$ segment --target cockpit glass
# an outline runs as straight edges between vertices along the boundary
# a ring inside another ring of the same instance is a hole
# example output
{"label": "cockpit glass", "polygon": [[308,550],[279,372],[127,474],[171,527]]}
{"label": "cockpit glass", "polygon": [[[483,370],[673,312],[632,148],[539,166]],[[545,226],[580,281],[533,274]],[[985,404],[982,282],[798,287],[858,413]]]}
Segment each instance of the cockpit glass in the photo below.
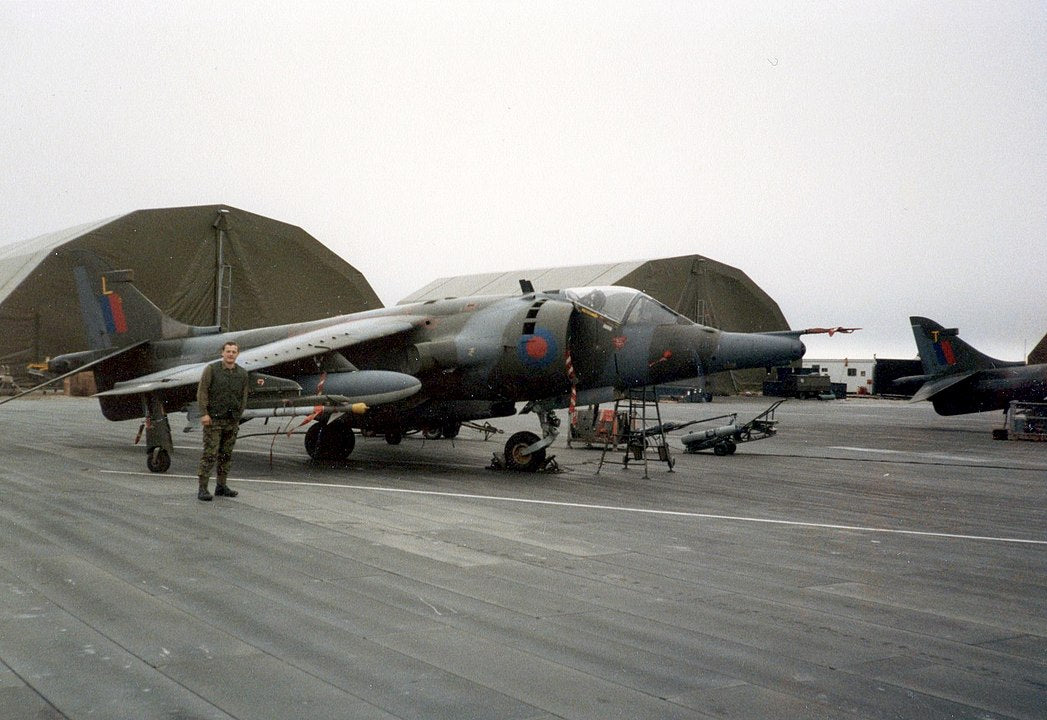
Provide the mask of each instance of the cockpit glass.
{"label": "cockpit glass", "polygon": [[681,316],[649,297],[641,294],[628,314],[627,324],[661,325],[676,324],[681,321]]}
{"label": "cockpit glass", "polygon": [[659,325],[672,324],[689,324],[689,321],[644,293],[633,289],[615,286],[569,288],[564,292],[570,299],[596,311],[619,323]]}
{"label": "cockpit glass", "polygon": [[641,293],[633,289],[613,286],[571,288],[564,291],[567,297],[618,322],[622,322],[630,305]]}

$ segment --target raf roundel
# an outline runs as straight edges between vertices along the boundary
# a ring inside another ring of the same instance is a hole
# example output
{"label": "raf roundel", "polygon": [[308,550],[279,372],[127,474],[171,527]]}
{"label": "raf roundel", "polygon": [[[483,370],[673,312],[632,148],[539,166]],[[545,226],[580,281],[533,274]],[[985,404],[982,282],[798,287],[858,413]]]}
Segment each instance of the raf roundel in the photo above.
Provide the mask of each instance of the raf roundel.
{"label": "raf roundel", "polygon": [[549,365],[557,355],[557,344],[551,333],[543,328],[537,328],[534,333],[521,336],[518,345],[518,356],[523,364],[528,367],[541,368]]}

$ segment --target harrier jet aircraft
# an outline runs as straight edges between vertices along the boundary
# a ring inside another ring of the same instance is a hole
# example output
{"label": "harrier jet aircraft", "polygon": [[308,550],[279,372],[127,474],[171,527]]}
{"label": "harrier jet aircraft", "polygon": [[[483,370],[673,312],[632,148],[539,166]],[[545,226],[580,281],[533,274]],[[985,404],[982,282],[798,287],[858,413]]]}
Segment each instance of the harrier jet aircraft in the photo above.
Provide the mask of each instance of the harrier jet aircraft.
{"label": "harrier jet aircraft", "polygon": [[251,389],[244,418],[299,417],[313,422],[305,434],[306,451],[315,459],[345,459],[354,448],[356,431],[378,433],[395,445],[407,432],[423,429],[453,438],[464,421],[514,415],[518,402],[537,416],[542,435],[526,431],[513,434],[504,447],[507,468],[532,471],[541,467],[559,426],[554,409],[613,400],[616,391],[695,377],[723,370],[784,365],[801,358],[805,349],[798,336],[828,330],[732,333],[696,324],[639,291],[623,287],[593,287],[537,292],[523,280],[520,295],[463,297],[384,308],[308,322],[230,332],[214,327],[188,326],[165,315],[134,286],[130,270],[94,274],[79,266],[75,274],[91,350],[54,357],[48,366],[57,379],[88,369],[94,371],[102,413],[109,420],[145,419],[147,464],[154,473],[167,471],[173,446],[167,414],[184,410],[194,419],[196,387],[206,364],[217,359],[226,340],[239,343],[239,361],[251,374]]}
{"label": "harrier jet aircraft", "polygon": [[959,338],[957,328],[947,329],[929,318],[914,316],[910,319],[924,374],[895,380],[896,385],[922,383],[911,401],[930,400],[939,415],[955,415],[1007,408],[1011,400],[1037,402],[1047,400],[1047,364],[1029,365],[1020,361],[1001,361],[983,354]]}

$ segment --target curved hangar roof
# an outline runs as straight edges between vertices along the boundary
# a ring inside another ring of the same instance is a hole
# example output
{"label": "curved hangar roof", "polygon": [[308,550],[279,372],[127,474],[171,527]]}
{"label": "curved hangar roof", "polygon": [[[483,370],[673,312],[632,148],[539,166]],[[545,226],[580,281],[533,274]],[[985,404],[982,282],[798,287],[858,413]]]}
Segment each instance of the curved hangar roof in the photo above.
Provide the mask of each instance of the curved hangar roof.
{"label": "curved hangar roof", "polygon": [[549,290],[596,285],[616,285],[630,287],[644,292],[696,322],[729,331],[752,332],[790,329],[777,303],[741,270],[699,255],[615,263],[499,272],[438,279],[401,300],[399,304],[451,297],[474,295],[504,295],[521,293],[519,279],[530,280],[537,290]]}
{"label": "curved hangar roof", "polygon": [[155,304],[180,321],[196,325],[215,325],[216,247],[221,237],[225,264],[231,268],[222,325],[232,330],[307,320],[380,307],[381,302],[362,274],[300,228],[222,204],[191,207],[141,210],[45,235],[0,249],[0,362],[14,371],[52,355],[87,349],[72,268],[81,265],[133,270],[136,284]]}

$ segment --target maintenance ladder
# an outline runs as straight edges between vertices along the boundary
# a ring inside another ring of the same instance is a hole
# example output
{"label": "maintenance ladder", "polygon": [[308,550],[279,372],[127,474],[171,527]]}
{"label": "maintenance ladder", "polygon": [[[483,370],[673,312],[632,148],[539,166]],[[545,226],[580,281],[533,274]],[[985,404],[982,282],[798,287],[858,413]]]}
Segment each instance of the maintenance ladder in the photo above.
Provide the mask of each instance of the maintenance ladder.
{"label": "maintenance ladder", "polygon": [[[641,388],[630,389],[616,399],[614,411],[615,417],[619,417],[619,413],[623,412],[628,419],[628,425],[622,431],[621,440],[626,447],[622,462],[623,469],[628,469],[630,461],[643,463],[644,471],[644,480],[648,478],[649,463],[652,459],[666,463],[668,472],[673,472],[674,461],[670,451],[661,418],[656,386],[645,386]],[[605,462],[608,450],[612,445],[612,438],[606,438],[596,473],[600,472]]]}

